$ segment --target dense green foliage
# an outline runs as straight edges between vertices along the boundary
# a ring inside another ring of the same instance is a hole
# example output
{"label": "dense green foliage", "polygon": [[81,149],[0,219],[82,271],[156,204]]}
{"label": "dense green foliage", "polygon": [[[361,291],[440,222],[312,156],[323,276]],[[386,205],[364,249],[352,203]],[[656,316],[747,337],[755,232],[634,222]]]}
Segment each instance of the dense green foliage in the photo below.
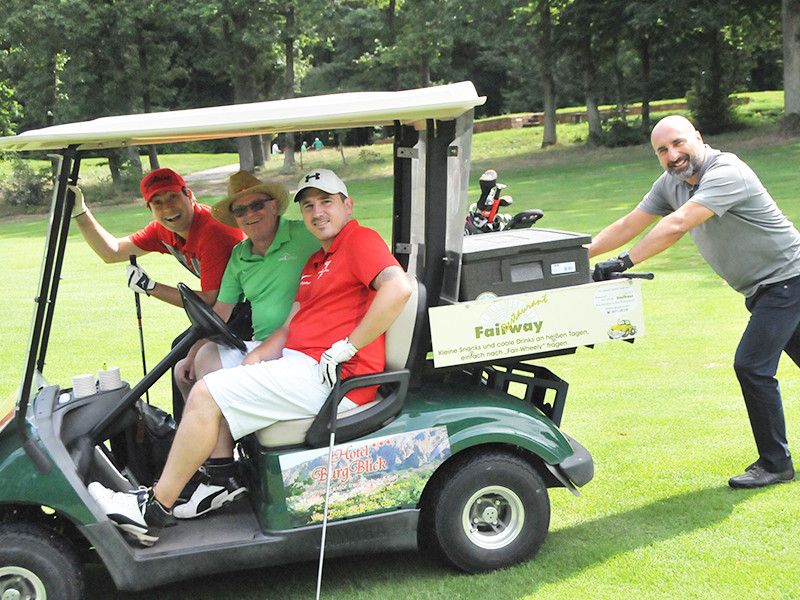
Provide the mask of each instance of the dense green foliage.
{"label": "dense green foliage", "polygon": [[[722,100],[732,91],[782,89],[780,7],[776,1],[737,0],[721,4],[712,0],[655,3],[644,0],[393,0],[181,0],[71,1],[6,0],[0,30],[0,119],[14,124],[17,131],[101,116],[355,90],[398,89],[469,79],[488,100],[477,116],[543,110],[550,92],[561,106],[587,103],[622,104],[658,97],[682,97],[689,92]],[[14,101],[22,111],[11,110]]]}

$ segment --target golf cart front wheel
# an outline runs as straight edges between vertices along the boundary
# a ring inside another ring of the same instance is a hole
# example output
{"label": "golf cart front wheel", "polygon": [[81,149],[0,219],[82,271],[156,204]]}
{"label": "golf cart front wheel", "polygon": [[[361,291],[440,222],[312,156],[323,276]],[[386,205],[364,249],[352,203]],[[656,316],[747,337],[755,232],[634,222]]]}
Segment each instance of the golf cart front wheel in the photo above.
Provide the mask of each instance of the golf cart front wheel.
{"label": "golf cart front wheel", "polygon": [[79,600],[83,597],[84,581],[82,569],[74,548],[65,540],[53,532],[37,525],[21,523],[0,526],[0,598],[36,600]]}
{"label": "golf cart front wheel", "polygon": [[546,536],[549,525],[550,508],[546,487],[537,471],[521,457],[499,450],[492,450],[481,453],[474,453],[453,463],[438,478],[423,508],[421,537],[425,538],[423,545],[433,550],[448,563],[461,570],[472,573],[488,571],[509,566],[528,560],[538,551]]}

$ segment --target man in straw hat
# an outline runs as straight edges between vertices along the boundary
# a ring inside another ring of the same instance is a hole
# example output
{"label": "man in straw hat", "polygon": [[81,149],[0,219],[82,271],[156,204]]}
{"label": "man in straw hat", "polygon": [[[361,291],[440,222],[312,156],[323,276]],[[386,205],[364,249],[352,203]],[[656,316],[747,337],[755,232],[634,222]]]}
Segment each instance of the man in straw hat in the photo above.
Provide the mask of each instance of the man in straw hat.
{"label": "man in straw hat", "polygon": [[[72,216],[90,247],[107,263],[128,261],[131,255],[139,256],[152,252],[171,254],[200,280],[200,296],[208,305],[213,305],[217,297],[223,273],[232,248],[245,237],[241,231],[213,219],[209,207],[199,204],[181,176],[171,169],[161,168],[151,172],[141,180],[140,187],[144,200],[154,219],[146,228],[124,237],[116,238],[100,225],[85,203],[83,194],[77,186],[69,186],[76,196]],[[155,282],[140,266],[127,265],[129,287],[136,293],[152,296],[176,306],[183,306],[180,294],[176,287]]]}
{"label": "man in straw hat", "polygon": [[[243,169],[229,177],[227,197],[212,207],[212,216],[223,224],[241,229],[248,237],[234,247],[224,274],[214,310],[227,322],[238,302],[248,300],[252,308],[253,341],[246,341],[249,351],[254,349],[285,322],[298,288],[301,272],[309,256],[319,248],[319,242],[311,235],[302,222],[283,218],[289,199],[288,190],[280,183],[262,181]],[[224,424],[217,445],[204,465],[207,476],[193,491],[188,501],[176,508],[175,515],[180,518],[194,518],[241,497],[247,490],[237,482],[233,455],[234,441]],[[238,366],[246,356],[240,351],[203,340],[192,348],[186,358],[176,365],[176,380],[185,398],[196,381],[212,371]]]}
{"label": "man in straw hat", "polygon": [[[183,487],[214,449],[223,430],[227,428],[235,440],[280,420],[304,418],[317,414],[336,380],[336,365],[343,364],[343,377],[384,370],[384,333],[400,314],[412,292],[407,277],[379,235],[351,218],[354,203],[342,181],[329,169],[316,169],[302,179],[294,199],[299,203],[305,225],[322,247],[310,257],[302,272],[299,289],[286,322],[246,357],[241,366],[209,373],[192,388],[186,410],[161,477],[152,489],[116,493],[93,481],[88,488],[108,516],[146,546],[156,542]],[[360,389],[349,393],[339,406],[345,410],[374,400],[375,389]]]}

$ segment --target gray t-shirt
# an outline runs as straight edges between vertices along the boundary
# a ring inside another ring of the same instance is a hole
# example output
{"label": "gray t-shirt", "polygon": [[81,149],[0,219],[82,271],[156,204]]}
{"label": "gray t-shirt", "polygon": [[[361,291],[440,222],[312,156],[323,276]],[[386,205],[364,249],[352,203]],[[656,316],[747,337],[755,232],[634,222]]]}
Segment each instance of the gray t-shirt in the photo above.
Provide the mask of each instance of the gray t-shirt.
{"label": "gray t-shirt", "polygon": [[649,214],[666,217],[690,200],[710,209],[716,215],[689,231],[701,254],[711,267],[735,289],[748,297],[754,294],[759,286],[785,280],[800,274],[800,233],[781,211],[753,171],[734,154],[719,151],[706,146],[706,157],[695,185],[680,182],[665,172],[653,185],[637,208]]}

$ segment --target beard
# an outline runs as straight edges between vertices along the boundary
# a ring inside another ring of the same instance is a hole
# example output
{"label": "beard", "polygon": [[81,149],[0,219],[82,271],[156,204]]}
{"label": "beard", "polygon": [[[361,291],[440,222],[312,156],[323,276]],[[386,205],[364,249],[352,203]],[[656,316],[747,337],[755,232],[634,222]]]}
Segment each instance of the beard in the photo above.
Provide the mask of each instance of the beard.
{"label": "beard", "polygon": [[687,158],[687,165],[679,169],[675,170],[675,161],[669,162],[667,166],[667,173],[676,180],[683,182],[697,174],[702,166],[703,158],[698,154],[685,154],[683,158]]}

